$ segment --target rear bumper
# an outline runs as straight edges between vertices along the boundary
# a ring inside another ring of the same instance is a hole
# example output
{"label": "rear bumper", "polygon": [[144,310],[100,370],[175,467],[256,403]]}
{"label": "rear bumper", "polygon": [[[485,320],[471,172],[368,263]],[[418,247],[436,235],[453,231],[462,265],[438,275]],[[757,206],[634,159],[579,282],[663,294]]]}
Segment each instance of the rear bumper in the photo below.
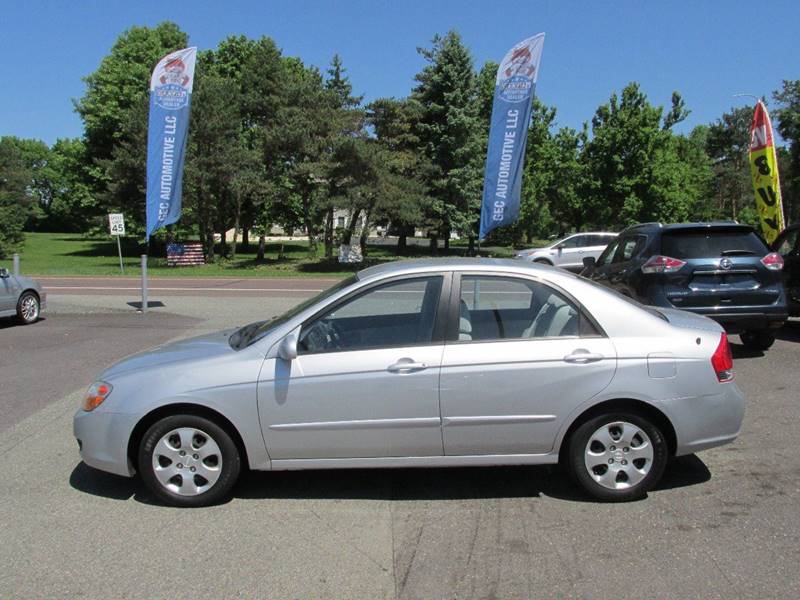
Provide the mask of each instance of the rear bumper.
{"label": "rear bumper", "polygon": [[788,310],[784,308],[781,312],[753,312],[751,308],[746,312],[726,312],[688,309],[692,312],[706,316],[718,322],[730,333],[738,333],[749,330],[757,330],[776,329],[781,327],[788,318]]}
{"label": "rear bumper", "polygon": [[676,456],[686,455],[732,442],[738,437],[743,420],[745,407],[745,398],[735,382],[721,384],[723,390],[718,394],[706,395],[698,397],[678,398],[663,401],[662,407],[674,425],[677,439]]}

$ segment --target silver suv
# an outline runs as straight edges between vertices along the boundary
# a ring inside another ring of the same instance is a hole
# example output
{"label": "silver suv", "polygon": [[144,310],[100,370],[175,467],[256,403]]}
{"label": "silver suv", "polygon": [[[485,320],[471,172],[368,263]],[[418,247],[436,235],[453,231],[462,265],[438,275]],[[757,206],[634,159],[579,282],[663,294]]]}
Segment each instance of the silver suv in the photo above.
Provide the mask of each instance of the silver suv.
{"label": "silver suv", "polygon": [[587,257],[593,257],[597,259],[606,247],[617,238],[617,234],[608,232],[584,232],[570,235],[554,242],[550,246],[523,250],[517,253],[516,258],[532,262],[553,265],[577,272],[583,269],[583,259]]}

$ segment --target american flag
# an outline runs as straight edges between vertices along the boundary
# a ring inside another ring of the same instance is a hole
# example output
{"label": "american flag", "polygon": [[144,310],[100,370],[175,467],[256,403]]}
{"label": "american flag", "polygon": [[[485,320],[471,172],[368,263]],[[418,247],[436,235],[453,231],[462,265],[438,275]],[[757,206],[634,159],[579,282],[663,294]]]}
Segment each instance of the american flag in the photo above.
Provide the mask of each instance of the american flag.
{"label": "american flag", "polygon": [[181,266],[200,265],[204,264],[204,255],[201,243],[172,243],[167,245],[167,266]]}

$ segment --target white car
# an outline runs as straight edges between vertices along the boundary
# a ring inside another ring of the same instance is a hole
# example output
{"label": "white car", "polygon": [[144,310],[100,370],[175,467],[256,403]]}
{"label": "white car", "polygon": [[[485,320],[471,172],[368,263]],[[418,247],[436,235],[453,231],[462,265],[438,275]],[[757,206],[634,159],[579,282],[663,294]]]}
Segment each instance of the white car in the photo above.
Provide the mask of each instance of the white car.
{"label": "white car", "polygon": [[606,247],[617,238],[617,234],[609,232],[586,232],[574,234],[553,242],[550,246],[523,250],[517,253],[516,258],[532,262],[556,266],[575,272],[582,270],[583,266],[583,259],[587,257],[593,257],[597,259]]}

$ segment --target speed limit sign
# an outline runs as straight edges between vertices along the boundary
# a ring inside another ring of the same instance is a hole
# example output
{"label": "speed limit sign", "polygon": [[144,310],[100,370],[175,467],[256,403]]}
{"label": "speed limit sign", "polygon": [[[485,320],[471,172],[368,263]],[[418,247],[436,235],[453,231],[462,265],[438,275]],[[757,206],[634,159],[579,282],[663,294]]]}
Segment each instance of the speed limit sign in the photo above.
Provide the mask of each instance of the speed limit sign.
{"label": "speed limit sign", "polygon": [[125,235],[125,230],[124,219],[123,214],[109,214],[109,227],[110,235],[114,236],[118,236]]}

